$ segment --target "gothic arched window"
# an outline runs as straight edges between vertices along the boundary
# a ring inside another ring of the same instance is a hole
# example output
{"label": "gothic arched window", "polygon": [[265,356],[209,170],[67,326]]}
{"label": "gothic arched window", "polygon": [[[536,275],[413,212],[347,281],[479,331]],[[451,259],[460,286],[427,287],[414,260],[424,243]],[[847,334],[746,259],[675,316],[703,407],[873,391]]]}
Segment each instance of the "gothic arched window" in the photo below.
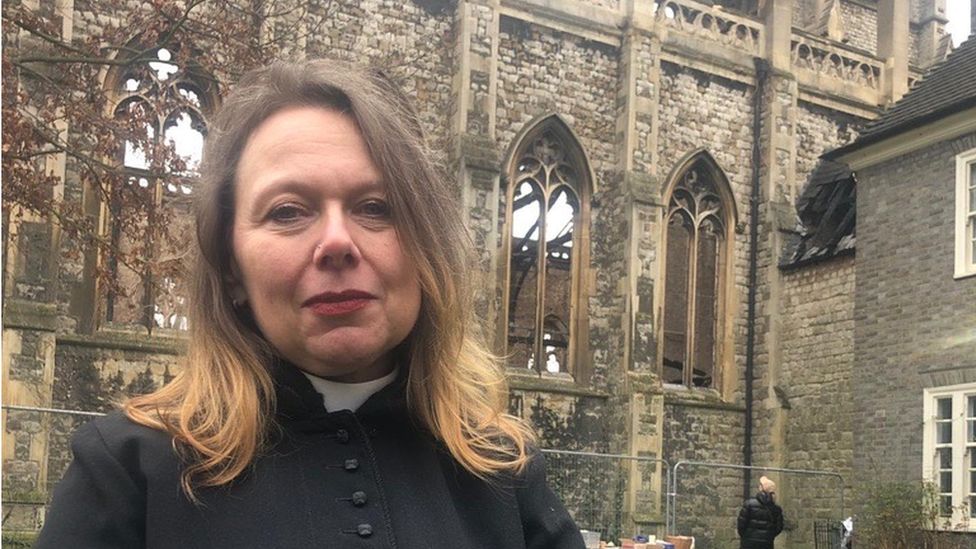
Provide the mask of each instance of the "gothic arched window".
{"label": "gothic arched window", "polygon": [[106,228],[111,250],[104,259],[108,281],[104,295],[104,321],[111,324],[143,326],[150,330],[158,328],[187,330],[186,294],[182,268],[187,242],[192,239],[192,219],[190,201],[202,153],[206,127],[204,113],[212,109],[212,102],[203,78],[177,63],[170,48],[147,49],[147,55],[136,58],[114,78],[115,115],[126,136],[119,151],[123,174],[122,183],[114,186],[107,202]]}
{"label": "gothic arched window", "polygon": [[550,373],[572,373],[573,347],[581,247],[585,244],[581,236],[581,222],[590,191],[589,168],[581,148],[564,122],[556,116],[550,116],[528,132],[516,148],[510,173],[507,200],[508,228],[507,341],[510,367]]}
{"label": "gothic arched window", "polygon": [[714,385],[722,338],[722,319],[726,265],[729,257],[730,227],[734,226],[734,211],[728,186],[721,171],[707,153],[701,153],[690,160],[671,186],[666,216],[662,372],[663,382],[708,388]]}

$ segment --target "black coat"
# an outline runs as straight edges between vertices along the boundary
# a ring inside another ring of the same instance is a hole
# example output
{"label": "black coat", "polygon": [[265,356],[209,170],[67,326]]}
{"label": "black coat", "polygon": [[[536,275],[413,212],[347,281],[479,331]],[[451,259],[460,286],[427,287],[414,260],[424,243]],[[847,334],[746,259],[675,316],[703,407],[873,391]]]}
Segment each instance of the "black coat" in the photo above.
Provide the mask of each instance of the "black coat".
{"label": "black coat", "polygon": [[270,450],[257,459],[251,471],[228,487],[197,490],[203,505],[193,505],[179,489],[180,463],[168,434],[135,424],[117,412],[80,427],[72,440],[74,459],[55,493],[36,547],[40,549],[59,548],[235,548],[287,549],[364,547],[415,549],[436,547],[481,549],[488,548],[583,549],[582,538],[572,519],[547,485],[542,457],[537,455],[523,474],[500,476],[488,481],[478,479],[459,466],[434,438],[408,418],[402,378],[371,397],[357,412],[326,413],[320,396],[305,377],[291,365],[274,366],[278,403],[277,413],[278,433]]}
{"label": "black coat", "polygon": [[782,509],[772,501],[768,494],[760,492],[756,496],[745,501],[738,515],[737,528],[740,539],[740,549],[772,549],[774,545],[774,538],[783,530],[783,516]]}

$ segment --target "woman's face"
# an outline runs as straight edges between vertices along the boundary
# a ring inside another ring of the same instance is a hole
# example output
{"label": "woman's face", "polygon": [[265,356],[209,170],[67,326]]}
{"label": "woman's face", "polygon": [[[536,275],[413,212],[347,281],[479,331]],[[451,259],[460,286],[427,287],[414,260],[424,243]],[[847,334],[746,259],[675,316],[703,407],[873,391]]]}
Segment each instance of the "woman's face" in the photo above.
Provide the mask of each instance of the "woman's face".
{"label": "woman's face", "polygon": [[351,382],[372,380],[392,371],[392,350],[406,338],[417,321],[422,297],[416,266],[404,252],[393,225],[382,176],[372,160],[355,121],[347,115],[322,107],[286,108],[267,119],[249,136],[237,169],[232,239],[235,275],[264,337],[286,358],[310,374]]}

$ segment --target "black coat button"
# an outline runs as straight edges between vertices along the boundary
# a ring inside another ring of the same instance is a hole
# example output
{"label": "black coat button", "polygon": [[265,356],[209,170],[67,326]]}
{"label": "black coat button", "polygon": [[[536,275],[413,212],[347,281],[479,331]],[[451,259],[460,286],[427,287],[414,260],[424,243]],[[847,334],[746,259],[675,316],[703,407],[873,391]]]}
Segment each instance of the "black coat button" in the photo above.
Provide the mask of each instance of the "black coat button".
{"label": "black coat button", "polygon": [[358,535],[363,538],[367,538],[371,536],[373,532],[371,525],[367,523],[358,525],[357,530]]}
{"label": "black coat button", "polygon": [[350,438],[348,430],[343,429],[338,429],[335,434],[336,440],[341,443],[348,443]]}
{"label": "black coat button", "polygon": [[350,459],[345,460],[343,468],[347,471],[352,472],[358,470],[359,466],[358,460],[354,458],[350,458]]}
{"label": "black coat button", "polygon": [[357,491],[352,494],[351,500],[354,506],[359,507],[364,506],[367,502],[367,496],[365,492],[361,491]]}

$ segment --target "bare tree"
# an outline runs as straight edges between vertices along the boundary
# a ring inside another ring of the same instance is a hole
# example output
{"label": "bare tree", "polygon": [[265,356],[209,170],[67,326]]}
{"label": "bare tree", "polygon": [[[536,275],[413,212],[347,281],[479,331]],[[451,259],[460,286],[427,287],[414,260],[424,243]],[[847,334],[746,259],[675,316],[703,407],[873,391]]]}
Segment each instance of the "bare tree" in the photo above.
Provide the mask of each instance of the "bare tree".
{"label": "bare tree", "polygon": [[[197,159],[187,153],[174,127],[183,126],[202,135],[206,130],[205,117],[215,108],[225,87],[246,71],[281,56],[302,55],[307,38],[318,31],[329,10],[329,4],[282,0],[151,0],[131,3],[124,0],[95,0],[76,3],[72,13],[57,13],[56,3],[43,1],[34,8],[23,2],[5,2],[2,7],[3,53],[2,65],[3,215],[8,224],[26,216],[56,224],[62,237],[76,243],[76,253],[95,257],[93,274],[102,294],[122,298],[140,292],[140,322],[150,330],[155,326],[179,327],[167,310],[166,299],[155,297],[176,293],[190,230],[185,203],[191,193]],[[131,285],[121,273],[130,273]]]}

